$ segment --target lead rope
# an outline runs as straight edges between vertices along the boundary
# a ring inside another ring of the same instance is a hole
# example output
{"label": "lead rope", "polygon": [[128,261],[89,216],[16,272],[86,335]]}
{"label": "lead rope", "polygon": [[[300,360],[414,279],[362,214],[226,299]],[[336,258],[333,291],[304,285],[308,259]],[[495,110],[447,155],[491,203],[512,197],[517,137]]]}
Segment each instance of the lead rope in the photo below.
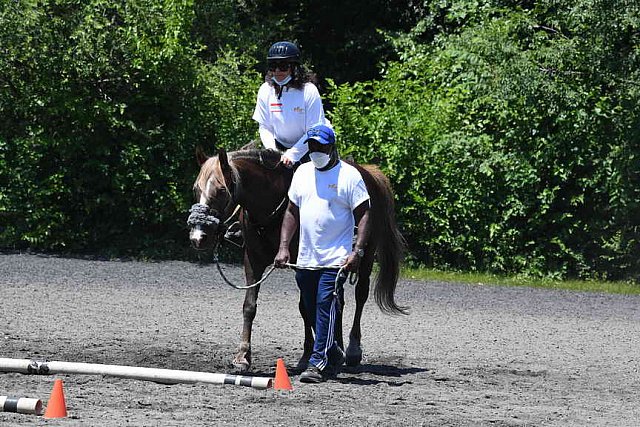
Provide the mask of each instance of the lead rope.
{"label": "lead rope", "polygon": [[[226,284],[235,289],[244,290],[256,287],[262,284],[271,274],[276,269],[275,264],[271,264],[266,272],[262,276],[260,280],[250,285],[239,286],[234,284],[229,280],[228,280],[220,266],[216,248],[213,260],[219,273]],[[336,277],[334,294],[337,296],[338,284],[341,277],[346,277],[351,285],[354,285],[357,281],[357,274],[344,272],[344,267],[340,267]],[[283,264],[288,268],[297,269],[303,268],[296,264],[287,263]],[[304,269],[311,270],[320,270],[326,268],[332,268],[330,267],[304,267]]]}
{"label": "lead rope", "polygon": [[239,286],[234,284],[228,280],[220,266],[216,252],[213,260],[216,265],[217,269],[223,280],[226,284],[235,289],[242,290],[249,289],[258,286],[264,282],[269,276],[273,271],[275,269],[275,265],[271,265],[268,271],[265,272],[260,280],[250,285]]}

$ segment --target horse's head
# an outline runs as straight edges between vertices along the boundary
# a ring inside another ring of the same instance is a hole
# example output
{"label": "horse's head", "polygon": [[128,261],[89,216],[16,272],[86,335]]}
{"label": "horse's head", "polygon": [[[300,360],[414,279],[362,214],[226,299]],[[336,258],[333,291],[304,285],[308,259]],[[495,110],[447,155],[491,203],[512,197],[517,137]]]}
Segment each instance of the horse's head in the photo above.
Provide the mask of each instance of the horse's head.
{"label": "horse's head", "polygon": [[226,227],[225,222],[231,214],[235,206],[232,192],[233,184],[233,171],[228,160],[227,154],[223,149],[219,150],[217,156],[209,157],[205,155],[201,148],[197,148],[196,156],[201,169],[194,185],[195,198],[197,202],[190,210],[190,215],[187,222],[190,228],[190,240],[194,249],[205,249],[212,246],[218,242]]}

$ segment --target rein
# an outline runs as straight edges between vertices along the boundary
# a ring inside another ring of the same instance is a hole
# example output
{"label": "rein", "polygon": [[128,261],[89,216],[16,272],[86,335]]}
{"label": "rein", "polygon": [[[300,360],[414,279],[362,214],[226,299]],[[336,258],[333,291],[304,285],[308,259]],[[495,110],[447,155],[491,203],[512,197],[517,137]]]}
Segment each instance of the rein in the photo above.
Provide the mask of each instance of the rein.
{"label": "rein", "polygon": [[[269,269],[263,274],[260,280],[250,285],[239,286],[234,284],[228,280],[219,264],[217,253],[217,247],[216,249],[213,261],[215,262],[218,271],[226,284],[235,289],[242,290],[250,289],[261,285],[271,274],[276,268],[275,263],[269,265]],[[345,274],[344,267],[340,267],[336,277],[334,294],[336,296],[340,278],[345,276],[351,286],[356,284],[358,275],[350,272],[346,273]],[[288,268],[294,269],[319,270],[326,268],[336,268],[332,266],[324,267],[301,267],[296,264],[288,263],[283,264]]]}
{"label": "rein", "polygon": [[242,290],[250,289],[258,286],[262,284],[269,276],[275,268],[275,264],[271,264],[270,268],[267,272],[263,273],[263,274],[260,280],[250,285],[238,286],[231,282],[225,275],[219,263],[217,252],[217,247],[216,249],[213,260],[219,273],[223,280],[225,284],[235,289]]}

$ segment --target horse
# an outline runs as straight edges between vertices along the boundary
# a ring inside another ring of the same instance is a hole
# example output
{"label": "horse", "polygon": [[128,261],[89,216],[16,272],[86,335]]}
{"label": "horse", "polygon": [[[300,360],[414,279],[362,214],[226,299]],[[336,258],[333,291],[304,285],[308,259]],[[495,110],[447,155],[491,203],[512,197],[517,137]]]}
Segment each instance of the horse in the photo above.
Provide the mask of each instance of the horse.
{"label": "horse", "polygon": [[[201,168],[193,186],[195,197],[198,202],[191,209],[189,237],[194,249],[202,250],[217,246],[222,241],[228,220],[235,216],[236,208],[240,207],[239,219],[244,240],[243,256],[246,290],[243,306],[243,327],[240,344],[232,363],[239,372],[249,371],[252,363],[251,344],[252,325],[255,318],[261,277],[267,268],[272,265],[279,246],[281,224],[288,202],[287,194],[294,172],[280,162],[280,153],[274,150],[246,149],[230,152],[220,149],[215,156],[208,157],[200,147],[195,154]],[[405,245],[395,221],[394,198],[389,179],[374,165],[360,165],[350,162],[358,169],[362,176],[370,196],[370,235],[367,250],[359,265],[355,290],[356,308],[350,333],[345,362],[348,366],[358,366],[362,361],[361,332],[361,318],[364,306],[369,297],[370,277],[376,259],[379,267],[374,287],[375,301],[382,311],[389,314],[407,314],[406,308],[397,304],[394,296],[400,271],[400,262]],[[304,338],[303,353],[297,365],[297,369],[304,369],[311,355],[314,341],[312,330],[316,321],[307,317],[301,297],[298,305],[304,324]],[[298,241],[296,235],[291,244],[291,263],[295,263]],[[336,339],[343,349],[342,328],[336,331]]]}

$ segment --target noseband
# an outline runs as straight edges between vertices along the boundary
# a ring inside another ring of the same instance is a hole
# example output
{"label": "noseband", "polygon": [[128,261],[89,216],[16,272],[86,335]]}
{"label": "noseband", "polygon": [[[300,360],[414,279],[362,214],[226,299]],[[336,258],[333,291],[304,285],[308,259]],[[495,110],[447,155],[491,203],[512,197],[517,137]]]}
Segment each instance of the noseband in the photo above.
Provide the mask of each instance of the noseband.
{"label": "noseband", "polygon": [[187,221],[187,225],[191,227],[200,226],[211,226],[215,225],[218,226],[221,220],[215,216],[210,214],[210,210],[208,206],[200,203],[195,203],[189,210],[190,214]]}
{"label": "noseband", "polygon": [[[229,208],[236,205],[234,194],[231,192],[231,197],[222,212],[212,212],[211,208],[206,204],[198,203],[193,204],[189,211],[190,214],[187,220],[187,225],[191,227],[200,226],[216,226],[219,235],[225,232],[224,227],[227,223],[235,214],[236,210],[226,219],[223,219],[222,216],[228,213]],[[221,222],[223,226],[221,227]]]}

